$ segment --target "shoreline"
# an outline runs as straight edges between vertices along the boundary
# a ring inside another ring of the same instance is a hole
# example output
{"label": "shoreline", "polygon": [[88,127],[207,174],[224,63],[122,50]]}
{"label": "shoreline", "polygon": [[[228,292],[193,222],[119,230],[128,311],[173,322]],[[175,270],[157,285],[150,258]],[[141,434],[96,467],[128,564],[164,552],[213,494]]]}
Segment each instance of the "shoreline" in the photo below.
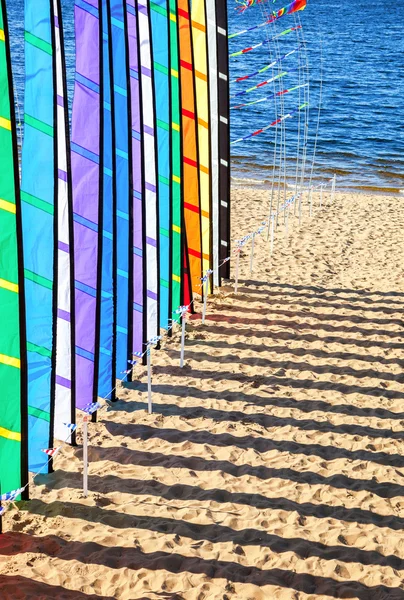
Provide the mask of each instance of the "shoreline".
{"label": "shoreline", "polygon": [[[338,186],[338,176],[337,174],[337,184],[336,191],[343,193],[358,193],[364,195],[370,195],[399,196],[404,195],[404,188],[391,187],[383,188],[376,186],[370,186],[363,185],[355,187],[353,186]],[[234,189],[249,188],[258,190],[267,189],[271,184],[271,179],[257,179],[245,177],[240,177],[236,175],[231,175],[231,184]],[[315,187],[324,181],[326,182],[332,177],[326,177],[322,179],[318,178],[312,180]],[[287,184],[287,189],[292,190],[294,186]]]}

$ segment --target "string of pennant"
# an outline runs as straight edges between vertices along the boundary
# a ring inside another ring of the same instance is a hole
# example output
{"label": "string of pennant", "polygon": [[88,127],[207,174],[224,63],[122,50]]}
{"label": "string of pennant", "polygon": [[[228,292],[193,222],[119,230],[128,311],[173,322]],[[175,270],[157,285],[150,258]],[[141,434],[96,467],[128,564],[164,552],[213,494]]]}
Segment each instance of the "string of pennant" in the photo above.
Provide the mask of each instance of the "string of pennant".
{"label": "string of pennant", "polygon": [[309,105],[306,101],[296,109],[281,117],[265,127],[243,137],[237,139],[231,142],[231,145],[233,145],[241,142],[256,136],[266,131],[287,119],[291,118],[300,111]]}
{"label": "string of pennant", "polygon": [[229,57],[232,58],[237,57],[250,52],[262,46],[267,45],[281,37],[299,29],[301,29],[302,25],[298,25],[287,29],[281,32],[275,36],[270,39],[267,39],[257,44],[243,49],[230,54]]}
{"label": "string of pennant", "polygon": [[280,62],[299,51],[304,44],[302,42],[298,47],[293,50],[274,60],[269,64],[253,73],[239,77],[231,81],[230,83],[238,83],[249,79],[260,74],[265,72],[270,69]]}
{"label": "string of pennant", "polygon": [[243,103],[243,104],[230,107],[230,110],[234,110],[249,106],[269,100],[280,96],[285,95],[298,89],[300,89],[309,86],[308,82],[300,85],[287,89],[282,90],[276,93],[270,95],[247,103]]}
{"label": "string of pennant", "polygon": [[[235,241],[235,247],[230,256],[222,259],[217,268],[218,270],[240,252],[243,247],[251,240],[262,233],[270,224],[276,220],[277,216],[293,205],[302,195],[305,191],[300,191],[290,198],[285,200],[278,210],[274,211],[266,220],[262,221],[260,226],[240,239]],[[69,435],[58,447],[41,450],[49,457],[47,462],[38,473],[33,476],[32,483],[47,468],[49,464],[68,442],[71,436],[77,429],[77,424],[71,423],[64,423],[65,427],[69,430]],[[151,352],[151,348],[159,343],[163,338],[163,336],[154,336],[145,344],[146,348],[144,352],[136,352],[132,354],[137,360],[133,358],[127,361],[131,368],[124,372],[125,376],[122,381],[124,381],[133,371],[135,367],[143,357]],[[0,497],[0,502],[13,503],[28,488],[29,482],[24,487],[4,493]],[[107,404],[103,405],[99,402],[90,403],[81,409],[86,415],[91,416],[97,412],[109,407],[108,399],[104,398]],[[185,318],[189,313],[194,301],[193,299],[188,305],[179,306],[173,313],[178,317]],[[322,189],[331,183],[335,186],[335,177],[309,189],[310,193],[318,189]],[[215,269],[208,269],[201,279],[201,287],[205,284],[214,273]],[[178,321],[170,319],[170,322],[167,328],[167,333],[174,328],[174,324]],[[0,517],[4,514],[7,508],[6,506],[0,506]],[[116,387],[106,396],[110,396],[115,391]]]}

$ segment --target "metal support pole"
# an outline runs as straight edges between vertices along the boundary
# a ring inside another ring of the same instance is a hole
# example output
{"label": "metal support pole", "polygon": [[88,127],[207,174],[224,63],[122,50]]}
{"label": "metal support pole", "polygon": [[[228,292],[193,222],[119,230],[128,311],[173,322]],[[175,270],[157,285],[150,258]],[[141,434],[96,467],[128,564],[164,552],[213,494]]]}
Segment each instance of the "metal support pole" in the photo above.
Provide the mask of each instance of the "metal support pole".
{"label": "metal support pole", "polygon": [[206,275],[206,279],[204,293],[203,316],[202,314],[202,324],[205,324],[206,315],[207,307],[207,301],[209,285],[209,277],[210,276]]}
{"label": "metal support pole", "polygon": [[237,251],[236,267],[235,280],[235,284],[234,293],[237,294],[238,290],[239,270],[240,260],[241,248],[238,248]]}
{"label": "metal support pole", "polygon": [[152,406],[152,383],[151,362],[151,348],[152,347],[148,346],[147,351],[147,365],[148,387],[148,414],[152,414],[153,411]]}
{"label": "metal support pole", "polygon": [[270,245],[270,255],[272,256],[274,249],[274,234],[275,224],[275,220],[274,218],[271,222],[271,226]]}
{"label": "metal support pole", "polygon": [[83,494],[86,499],[88,496],[88,421],[91,417],[85,415],[83,419]]}
{"label": "metal support pole", "polygon": [[181,347],[180,368],[183,368],[184,364],[185,345],[185,341],[186,321],[186,314],[183,314],[182,319],[182,326]]}

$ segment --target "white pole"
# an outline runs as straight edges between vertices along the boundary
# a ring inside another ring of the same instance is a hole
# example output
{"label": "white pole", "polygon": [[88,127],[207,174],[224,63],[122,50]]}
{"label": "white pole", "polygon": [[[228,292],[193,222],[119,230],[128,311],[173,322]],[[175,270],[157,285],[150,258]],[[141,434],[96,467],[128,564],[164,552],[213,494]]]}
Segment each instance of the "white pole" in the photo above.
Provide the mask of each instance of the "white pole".
{"label": "white pole", "polygon": [[235,284],[234,293],[237,294],[238,290],[239,271],[240,259],[241,248],[239,247],[237,250],[236,268],[235,279]]}
{"label": "white pole", "polygon": [[151,363],[151,346],[149,345],[147,349],[147,365],[148,387],[148,414],[152,414],[152,384]]}
{"label": "white pole", "polygon": [[185,341],[186,321],[186,314],[182,314],[182,326],[181,347],[180,368],[183,368],[184,364],[185,345]]}
{"label": "white pole", "polygon": [[333,203],[335,198],[336,180],[336,174],[334,174],[333,178],[332,187],[331,198],[331,202]]}
{"label": "white pole", "polygon": [[203,316],[202,314],[202,324],[206,324],[205,323],[207,308],[207,302],[209,283],[209,277],[210,276],[206,275],[206,279],[204,293]]}
{"label": "white pole", "polygon": [[312,192],[312,187],[310,187],[309,192],[309,216],[312,217],[313,209]]}
{"label": "white pole", "polygon": [[88,496],[88,421],[91,417],[85,415],[83,419],[83,467],[84,465],[83,472],[83,494],[86,499]]}
{"label": "white pole", "polygon": [[304,193],[302,190],[299,196],[299,226],[301,226],[302,216],[302,211],[303,193]]}
{"label": "white pole", "polygon": [[274,218],[271,222],[271,229],[270,248],[270,255],[272,256],[274,249],[274,234],[275,224],[275,220]]}
{"label": "white pole", "polygon": [[255,235],[256,234],[253,234],[252,241],[251,249],[250,264],[250,273],[254,272],[253,271],[254,250]]}

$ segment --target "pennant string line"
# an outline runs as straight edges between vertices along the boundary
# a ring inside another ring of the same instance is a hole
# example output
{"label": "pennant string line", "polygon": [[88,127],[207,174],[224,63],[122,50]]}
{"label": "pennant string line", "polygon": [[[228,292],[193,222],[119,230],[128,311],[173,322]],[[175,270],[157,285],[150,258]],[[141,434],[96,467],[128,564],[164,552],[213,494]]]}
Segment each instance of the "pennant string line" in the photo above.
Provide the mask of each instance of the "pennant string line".
{"label": "pennant string line", "polygon": [[231,107],[230,106],[230,110],[240,109],[240,108],[253,105],[259,103],[287,94],[301,88],[307,87],[309,83],[305,83],[288,89],[285,89],[270,95],[250,102],[235,106]]}
{"label": "pennant string line", "polygon": [[237,57],[250,52],[258,48],[269,44],[273,41],[296,30],[297,28],[301,28],[301,25],[289,28],[269,39],[267,39],[253,46],[251,46],[235,52],[229,55],[229,58]]}
{"label": "pennant string line", "polygon": [[301,43],[297,48],[285,54],[279,58],[273,61],[269,64],[255,72],[235,79],[229,83],[238,83],[247,80],[264,72],[274,67],[278,63],[282,61],[288,57],[299,51],[303,43]]}

